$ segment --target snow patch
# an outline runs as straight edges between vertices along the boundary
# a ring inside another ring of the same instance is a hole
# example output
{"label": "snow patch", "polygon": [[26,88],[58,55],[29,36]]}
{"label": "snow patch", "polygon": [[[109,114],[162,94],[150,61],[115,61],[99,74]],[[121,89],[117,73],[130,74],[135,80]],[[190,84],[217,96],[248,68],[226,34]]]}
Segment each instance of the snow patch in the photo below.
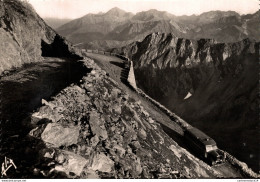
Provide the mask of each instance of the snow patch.
{"label": "snow patch", "polygon": [[189,91],[188,93],[184,99],[185,100],[192,96],[192,95]]}

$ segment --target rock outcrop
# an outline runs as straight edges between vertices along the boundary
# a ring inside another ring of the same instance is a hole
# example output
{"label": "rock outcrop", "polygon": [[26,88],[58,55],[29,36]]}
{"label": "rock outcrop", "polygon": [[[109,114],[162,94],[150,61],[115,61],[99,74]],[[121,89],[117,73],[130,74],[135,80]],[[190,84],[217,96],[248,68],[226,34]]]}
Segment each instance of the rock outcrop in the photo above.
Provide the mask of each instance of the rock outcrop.
{"label": "rock outcrop", "polygon": [[[225,149],[243,161],[245,161],[253,168],[257,170],[258,166],[255,161],[258,155],[257,142],[252,136],[258,136],[257,128],[258,122],[259,105],[258,92],[258,71],[259,49],[259,43],[248,39],[234,43],[218,43],[211,39],[202,39],[197,41],[175,37],[173,34],[153,33],[145,38],[142,42],[135,42],[117,51],[120,54],[124,54],[134,62],[135,75],[138,87],[181,117],[186,121],[199,128],[211,136],[216,140],[220,147]],[[191,95],[187,100],[185,98],[189,92]],[[250,146],[245,148],[243,142]],[[231,141],[235,137],[236,142]]]}
{"label": "rock outcrop", "polygon": [[259,43],[256,43],[250,39],[246,39],[240,42],[232,43],[218,43],[213,39],[208,39],[192,40],[180,38],[177,37],[173,34],[168,34],[157,32],[149,35],[141,42],[135,42],[121,49],[115,51],[127,56],[131,59],[135,61],[135,66],[144,67],[152,64],[156,68],[160,69],[185,67],[190,68],[205,63],[211,63],[215,66],[223,67],[232,58],[236,56],[238,57],[244,55],[248,54],[252,54],[259,55]]}
{"label": "rock outcrop", "polygon": [[[41,134],[41,137],[44,142],[48,145],[55,147],[66,146],[73,145],[71,144],[77,143],[77,140],[79,136],[79,127],[72,126],[68,127],[64,127],[61,125],[57,123],[49,123]],[[61,131],[63,132],[60,132]]]}
{"label": "rock outcrop", "polygon": [[[37,62],[42,60],[42,56],[67,57],[71,55],[76,56],[72,47],[66,40],[58,35],[41,19],[33,9],[31,5],[25,1],[19,0],[12,1],[8,0],[2,0],[0,3],[0,39],[1,43],[0,46],[0,74],[4,71],[12,68],[19,67],[25,63]],[[43,43],[52,45],[53,44],[52,48],[52,52],[58,52],[57,55],[50,54],[50,49],[45,51],[45,47],[42,45]]]}
{"label": "rock outcrop", "polygon": [[85,166],[88,162],[85,158],[72,152],[60,150],[61,151],[56,151],[55,156],[56,154],[55,161],[57,164],[53,170],[64,172],[65,172],[66,175],[72,175],[74,174],[79,176],[82,172],[83,171]]}

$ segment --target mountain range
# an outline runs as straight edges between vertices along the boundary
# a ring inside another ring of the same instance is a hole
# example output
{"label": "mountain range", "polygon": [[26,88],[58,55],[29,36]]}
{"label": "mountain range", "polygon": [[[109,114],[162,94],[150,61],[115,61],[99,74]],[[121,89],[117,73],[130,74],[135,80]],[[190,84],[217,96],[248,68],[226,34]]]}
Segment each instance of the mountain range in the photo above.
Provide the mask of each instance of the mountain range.
{"label": "mountain range", "polygon": [[201,15],[181,16],[176,16],[167,12],[153,9],[135,14],[124,11],[118,8],[114,8],[105,13],[93,14],[88,14],[80,18],[71,21],[56,29],[60,34],[66,37],[75,44],[80,44],[80,47],[96,49],[108,49],[116,47],[121,47],[135,41],[141,41],[149,34],[155,32],[172,33],[177,36],[183,38],[194,39],[207,38],[214,39],[219,42],[233,42],[247,38],[251,38],[256,40],[260,40],[258,19],[260,14],[260,10],[253,14],[241,15],[233,11],[212,11],[200,14]]}
{"label": "mountain range", "polygon": [[[134,91],[126,85],[121,78],[125,74],[126,68],[123,60],[116,57],[97,54],[91,54],[97,58],[91,59],[89,54],[77,49],[45,23],[26,0],[0,0],[0,117],[0,138],[1,142],[0,151],[0,160],[2,164],[2,178],[24,179],[33,178],[41,179],[66,178],[110,178],[148,179],[159,178],[260,178],[246,164],[238,160],[226,152],[219,150],[220,154],[228,156],[226,161],[218,166],[211,166],[186,146],[191,144],[185,140],[184,134],[190,126],[182,119],[175,114],[167,111],[163,111],[162,106],[155,105],[147,95],[142,92]],[[216,110],[215,116],[221,107],[226,118],[237,110],[234,120],[217,123],[212,122],[209,117],[207,125],[217,131],[228,131],[235,136],[231,138],[240,139],[242,135],[251,140],[230,142],[225,138],[227,146],[242,142],[247,146],[257,143],[255,132],[255,122],[259,112],[256,114],[259,105],[257,98],[259,43],[246,39],[236,43],[218,43],[210,39],[193,40],[178,38],[173,34],[154,33],[149,35],[141,42],[135,42],[121,49],[115,50],[130,57],[134,62],[137,81],[139,86],[147,92],[146,88],[156,85],[160,88],[151,89],[150,95],[157,89],[162,89],[162,96],[167,96],[173,93],[171,106],[185,108],[186,117],[191,117],[191,123],[193,115],[198,113],[198,118],[204,113]],[[120,16],[110,20],[119,25],[133,15],[115,9],[105,16],[110,17]],[[235,121],[235,126],[242,126],[242,133],[232,130],[226,126]],[[181,106],[186,102],[180,102],[188,91],[191,97],[183,99],[196,105]],[[241,151],[245,155],[249,155],[255,163],[259,161],[255,154],[247,151]],[[138,21],[157,18],[141,14]],[[103,32],[109,32],[110,27],[104,28]],[[217,89],[216,81],[219,81],[220,90]],[[244,121],[245,117],[249,123],[243,125]],[[95,20],[103,22],[102,18]],[[171,16],[164,12],[165,16]],[[212,105],[212,101],[218,106]]]}
{"label": "mountain range", "polygon": [[[0,2],[0,75],[0,138],[1,142],[0,149],[0,160],[2,164],[2,171],[1,178],[22,179],[28,179],[35,178],[39,179],[68,178],[74,179],[101,178],[117,179],[122,178],[136,179],[141,178],[193,178],[250,177],[252,173],[244,174],[242,167],[237,171],[234,165],[223,170],[208,165],[177,144],[169,135],[165,133],[160,123],[168,123],[174,126],[172,131],[182,133],[181,127],[148,101],[128,88],[120,79],[120,69],[115,77],[114,74],[118,66],[111,64],[113,70],[101,68],[92,59],[78,55],[71,44],[49,27],[38,15],[27,1],[19,0],[14,1],[4,0]],[[112,59],[122,63],[121,59],[114,57]],[[176,116],[177,121],[182,121]],[[239,161],[235,164],[242,165]],[[66,62],[66,66],[61,65]],[[7,71],[13,68],[11,72]]]}
{"label": "mountain range", "polygon": [[258,85],[259,81],[258,77],[259,69],[259,47],[260,43],[247,39],[232,43],[218,43],[214,40],[210,39],[191,40],[187,39],[179,38],[172,34],[158,33],[152,33],[146,37],[143,41],[130,44],[122,48],[114,49],[114,52],[125,55],[133,60],[137,85],[149,95],[193,125],[204,131],[214,138],[218,143],[222,147],[246,163],[255,170],[258,171],[259,167],[258,144],[254,138],[259,136],[258,129],[259,117],[258,119],[259,108]]}

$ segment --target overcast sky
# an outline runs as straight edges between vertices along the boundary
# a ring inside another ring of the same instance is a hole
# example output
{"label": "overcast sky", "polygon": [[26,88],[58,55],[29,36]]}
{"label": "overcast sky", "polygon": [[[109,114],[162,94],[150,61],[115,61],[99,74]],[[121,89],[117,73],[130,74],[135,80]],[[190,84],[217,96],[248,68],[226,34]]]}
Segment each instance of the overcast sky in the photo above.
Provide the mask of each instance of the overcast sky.
{"label": "overcast sky", "polygon": [[235,11],[241,14],[245,14],[252,13],[256,12],[259,8],[259,0],[29,0],[39,14],[43,17],[68,18],[73,19],[78,18],[87,14],[92,13],[105,12],[114,7],[117,7],[126,11],[132,12],[134,13],[151,9],[155,9],[163,11],[167,11],[175,15],[190,15],[195,14],[197,15],[207,11],[216,10],[228,11],[230,10]]}

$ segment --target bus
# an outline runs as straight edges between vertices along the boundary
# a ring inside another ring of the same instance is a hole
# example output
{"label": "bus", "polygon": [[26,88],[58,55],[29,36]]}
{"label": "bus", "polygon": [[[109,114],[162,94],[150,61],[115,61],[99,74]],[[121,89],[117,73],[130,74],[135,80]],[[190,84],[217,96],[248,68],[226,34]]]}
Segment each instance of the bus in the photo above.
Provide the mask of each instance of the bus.
{"label": "bus", "polygon": [[189,128],[184,131],[184,135],[185,139],[189,142],[191,149],[194,151],[196,155],[198,155],[204,159],[211,165],[214,165],[223,163],[225,160],[225,156],[224,156],[220,153],[216,143],[214,140],[198,129],[193,127]]}

